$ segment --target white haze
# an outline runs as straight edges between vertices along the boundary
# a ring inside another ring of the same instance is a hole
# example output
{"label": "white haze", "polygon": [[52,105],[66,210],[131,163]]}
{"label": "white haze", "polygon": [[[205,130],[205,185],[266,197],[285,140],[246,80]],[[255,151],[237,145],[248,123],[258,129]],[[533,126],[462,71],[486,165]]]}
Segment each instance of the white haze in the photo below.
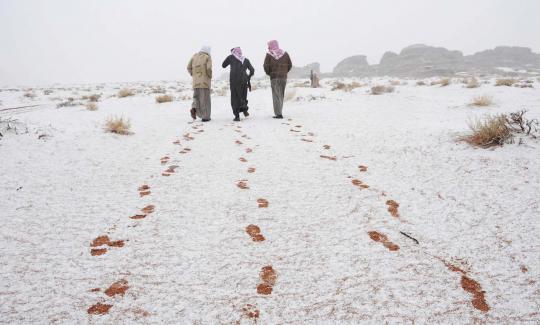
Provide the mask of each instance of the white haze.
{"label": "white haze", "polygon": [[284,49],[290,53],[295,65],[300,66],[316,61],[321,63],[323,71],[330,71],[343,58],[357,54],[366,54],[371,64],[377,63],[384,52],[390,50],[398,52],[404,47],[416,43],[447,47],[469,54],[499,45],[527,46],[538,52],[540,48],[540,21],[536,18],[540,10],[540,0],[507,1],[503,0],[410,0],[406,1],[384,0],[371,1],[351,0],[336,1],[306,0],[171,1],[115,0],[0,0],[0,85],[22,84],[184,79],[188,77],[184,68],[190,56],[204,44],[211,45],[216,75],[222,75],[221,63],[232,47],[241,45],[246,56],[252,60],[259,77],[268,39],[278,39]]}

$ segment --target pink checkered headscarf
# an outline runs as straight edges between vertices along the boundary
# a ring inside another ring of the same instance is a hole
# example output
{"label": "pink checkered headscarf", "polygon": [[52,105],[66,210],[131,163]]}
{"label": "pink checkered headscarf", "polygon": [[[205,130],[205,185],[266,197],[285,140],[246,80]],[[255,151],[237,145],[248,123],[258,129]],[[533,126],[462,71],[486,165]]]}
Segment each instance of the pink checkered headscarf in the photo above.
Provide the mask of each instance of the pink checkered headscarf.
{"label": "pink checkered headscarf", "polygon": [[245,57],[243,55],[242,51],[240,47],[236,47],[231,50],[232,55],[237,59],[243,64],[245,59]]}
{"label": "pink checkered headscarf", "polygon": [[279,46],[279,44],[277,40],[272,40],[268,42],[268,53],[277,60],[279,60],[285,53]]}

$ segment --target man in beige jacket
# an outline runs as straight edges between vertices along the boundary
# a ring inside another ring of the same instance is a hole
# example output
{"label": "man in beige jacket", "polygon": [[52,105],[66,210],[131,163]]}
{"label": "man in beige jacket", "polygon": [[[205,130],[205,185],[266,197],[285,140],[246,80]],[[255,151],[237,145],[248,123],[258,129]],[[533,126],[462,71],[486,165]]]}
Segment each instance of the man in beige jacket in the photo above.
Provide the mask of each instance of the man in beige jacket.
{"label": "man in beige jacket", "polygon": [[199,52],[193,55],[187,67],[188,72],[192,76],[194,93],[192,107],[190,112],[193,119],[196,119],[197,115],[204,122],[210,121],[211,117],[211,100],[210,93],[211,89],[212,67],[212,63],[210,53],[212,49],[208,46],[203,46]]}

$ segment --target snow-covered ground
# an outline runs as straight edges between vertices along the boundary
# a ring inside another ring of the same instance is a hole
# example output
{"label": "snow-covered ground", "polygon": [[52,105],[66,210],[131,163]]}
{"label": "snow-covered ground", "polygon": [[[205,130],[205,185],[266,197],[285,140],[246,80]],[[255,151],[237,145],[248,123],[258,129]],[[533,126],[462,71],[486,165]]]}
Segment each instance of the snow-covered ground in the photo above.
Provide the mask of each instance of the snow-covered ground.
{"label": "snow-covered ground", "polygon": [[[251,117],[233,123],[228,96],[218,96],[225,83],[215,85],[211,123],[190,122],[190,84],[173,82],[90,85],[33,89],[15,88],[0,91],[0,120],[13,119],[9,131],[3,122],[0,141],[0,323],[117,324],[121,323],[216,324],[336,324],[430,324],[441,323],[538,324],[540,320],[540,142],[526,137],[523,142],[490,149],[474,148],[456,139],[468,131],[467,121],[485,115],[528,109],[527,117],[540,119],[540,83],[536,81],[533,88],[493,87],[493,79],[474,90],[455,82],[449,86],[416,86],[414,79],[396,86],[396,92],[378,96],[368,95],[369,85],[388,84],[389,80],[358,80],[370,84],[349,92],[331,91],[333,80],[323,80],[323,89],[290,88],[292,99],[285,104],[283,121],[272,119],[272,103],[267,81],[260,81],[250,96]],[[130,118],[133,134],[128,136],[105,133],[102,125],[110,115]],[[82,106],[55,108],[69,97],[82,104],[81,96],[102,93],[98,111],[88,111]],[[172,103],[156,104],[152,88],[159,85],[176,98]],[[495,105],[487,108],[473,108],[467,104],[477,95],[492,95]],[[254,241],[246,231],[248,225],[257,225],[265,241]],[[117,98],[113,95],[126,86],[137,91],[134,97]],[[106,235],[103,245],[90,246],[96,237]],[[168,177],[162,174],[169,166],[179,166]],[[22,106],[33,106],[15,110],[5,109]]]}

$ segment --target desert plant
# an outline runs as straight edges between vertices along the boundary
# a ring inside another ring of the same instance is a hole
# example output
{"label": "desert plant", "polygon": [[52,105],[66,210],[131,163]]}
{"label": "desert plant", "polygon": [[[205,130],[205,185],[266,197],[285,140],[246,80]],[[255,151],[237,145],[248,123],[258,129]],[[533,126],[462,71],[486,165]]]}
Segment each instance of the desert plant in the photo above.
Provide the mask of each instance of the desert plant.
{"label": "desert plant", "polygon": [[130,130],[131,126],[129,119],[125,119],[122,117],[108,117],[105,123],[105,131],[107,132],[119,134],[123,135],[127,135],[131,134]]}
{"label": "desert plant", "polygon": [[295,98],[296,94],[296,89],[292,88],[290,88],[285,91],[284,100],[285,101],[289,101]]}
{"label": "desert plant", "polygon": [[489,106],[493,104],[493,100],[491,96],[484,95],[482,96],[478,96],[474,98],[470,104],[472,106],[484,107]]}
{"label": "desert plant", "polygon": [[333,91],[340,90],[348,92],[352,91],[354,89],[359,88],[365,86],[365,85],[355,81],[349,84],[348,84],[338,81],[334,83],[331,90]]}
{"label": "desert plant", "polygon": [[100,99],[102,95],[100,94],[93,94],[88,96],[88,101],[93,102],[98,102]]}
{"label": "desert plant", "polygon": [[491,116],[487,116],[483,119],[474,120],[469,122],[469,127],[472,133],[461,138],[463,140],[472,145],[479,146],[484,148],[498,145],[502,145],[512,138],[512,131],[507,122],[507,116],[503,114],[501,115]]}
{"label": "desert plant", "polygon": [[466,88],[478,88],[480,85],[477,79],[475,78],[471,78],[471,80],[470,78],[466,84]]}
{"label": "desert plant", "polygon": [[514,85],[517,81],[514,79],[497,79],[495,85],[496,86],[506,86],[510,87]]}
{"label": "desert plant", "polygon": [[393,86],[376,85],[371,88],[371,94],[376,95],[380,95],[384,93],[391,93],[395,90]]}
{"label": "desert plant", "polygon": [[87,110],[92,111],[96,111],[98,108],[97,104],[94,102],[88,102],[85,106]]}
{"label": "desert plant", "polygon": [[173,97],[169,95],[161,95],[156,97],[156,102],[159,103],[171,102],[173,101]]}
{"label": "desert plant", "polygon": [[134,91],[130,89],[126,88],[119,90],[117,97],[122,98],[132,96],[134,96]]}
{"label": "desert plant", "polygon": [[441,79],[439,83],[441,87],[445,87],[449,85],[451,82],[449,78],[443,78],[445,79]]}

